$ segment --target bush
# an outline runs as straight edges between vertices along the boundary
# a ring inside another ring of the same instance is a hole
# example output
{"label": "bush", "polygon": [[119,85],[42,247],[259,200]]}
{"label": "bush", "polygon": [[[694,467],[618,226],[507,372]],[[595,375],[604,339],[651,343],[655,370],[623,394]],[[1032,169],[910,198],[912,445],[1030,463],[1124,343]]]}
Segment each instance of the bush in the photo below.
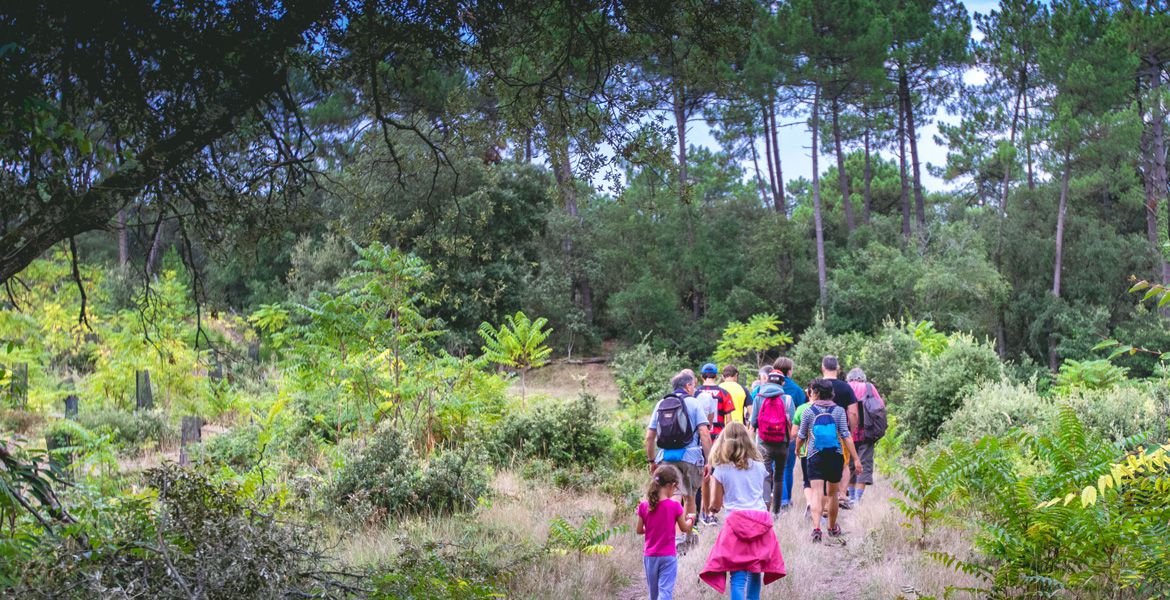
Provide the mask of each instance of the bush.
{"label": "bush", "polygon": [[548,460],[557,466],[578,469],[589,469],[611,462],[614,440],[599,413],[596,400],[592,395],[582,394],[578,399],[571,401],[550,401],[502,422],[496,433],[495,444],[497,459],[502,461],[511,458],[525,460],[536,458]]}
{"label": "bush", "polygon": [[158,411],[139,411],[131,412],[114,409],[98,409],[98,410],[79,412],[76,422],[99,434],[110,434],[115,445],[125,449],[136,450],[149,443],[161,444],[174,442],[179,438],[177,429],[169,427],[163,414]]}
{"label": "bush", "polygon": [[21,434],[27,433],[44,422],[44,418],[38,413],[21,410],[0,410],[0,432],[11,432]]}
{"label": "bush", "polygon": [[866,373],[868,381],[872,382],[879,388],[884,399],[891,404],[901,404],[906,400],[905,380],[921,347],[921,342],[904,326],[891,320],[887,320],[877,335],[867,340],[861,348],[859,363]]}
{"label": "bush", "polygon": [[838,357],[841,367],[842,376],[852,367],[858,366],[862,347],[865,340],[861,334],[854,332],[838,335],[829,333],[824,320],[818,317],[814,324],[802,333],[799,340],[793,347],[791,356],[795,364],[793,378],[802,385],[813,378],[820,376],[822,359],[826,355],[834,355]]}
{"label": "bush", "polygon": [[238,427],[213,437],[203,444],[202,455],[202,460],[207,463],[218,465],[228,466],[238,471],[248,469],[255,465],[258,459],[259,445],[259,429],[255,427]]}
{"label": "bush", "polygon": [[334,507],[368,521],[409,514],[445,514],[472,508],[488,493],[489,483],[485,456],[475,447],[470,445],[437,453],[427,463],[421,460],[401,433],[385,423],[364,447],[349,449],[357,456],[339,469],[327,495]]}
{"label": "bush", "polygon": [[951,415],[942,427],[939,437],[944,441],[961,440],[972,442],[986,435],[1001,436],[1016,428],[1021,428],[1032,433],[1047,428],[1056,415],[1058,406],[1054,399],[1041,397],[1035,389],[1035,381],[1023,385],[1004,380],[970,388],[962,406]]}
{"label": "bush", "polygon": [[1170,392],[1165,381],[1154,381],[1138,382],[1105,390],[1077,389],[1057,401],[1072,408],[1086,429],[1101,437],[1115,442],[1143,435],[1151,442],[1163,442],[1170,438]]}
{"label": "bush", "polygon": [[658,400],[668,391],[670,379],[688,363],[684,358],[666,351],[655,351],[648,342],[644,341],[615,355],[611,364],[619,392],[619,401],[625,405],[637,405],[645,402]]}
{"label": "bush", "polygon": [[968,335],[957,334],[952,336],[950,344],[936,356],[921,354],[917,358],[907,386],[907,397],[899,416],[908,431],[907,444],[914,447],[931,440],[939,433],[941,427],[954,411],[963,406],[965,398],[988,382],[1001,380],[1005,372],[994,349],[987,343],[978,342]]}

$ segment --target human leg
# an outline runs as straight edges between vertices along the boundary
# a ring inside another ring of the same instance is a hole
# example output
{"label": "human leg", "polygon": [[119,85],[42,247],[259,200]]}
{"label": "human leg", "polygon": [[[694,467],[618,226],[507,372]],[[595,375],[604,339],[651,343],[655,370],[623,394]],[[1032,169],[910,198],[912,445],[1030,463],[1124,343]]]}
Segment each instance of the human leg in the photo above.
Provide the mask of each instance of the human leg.
{"label": "human leg", "polygon": [[862,470],[858,477],[855,487],[855,500],[860,501],[863,495],[866,486],[874,484],[874,442],[862,442],[857,445],[858,454],[862,464]]}
{"label": "human leg", "polygon": [[785,459],[785,463],[782,492],[781,501],[781,505],[784,506],[791,504],[792,498],[791,492],[793,487],[794,471],[796,460],[795,444],[788,444],[788,451]]}
{"label": "human leg", "polygon": [[745,571],[735,571],[730,574],[729,596],[730,600],[746,600],[747,596],[748,579],[749,573]]}
{"label": "human leg", "polygon": [[746,600],[760,600],[762,589],[762,573],[749,573],[748,577],[746,593]]}
{"label": "human leg", "polygon": [[786,506],[788,502],[783,499],[783,472],[787,460],[788,452],[788,443],[774,445],[770,452],[770,462],[774,464],[774,468],[776,475],[773,480],[770,490],[770,505],[773,512],[779,512],[780,508]]}
{"label": "human leg", "polygon": [[661,557],[644,556],[644,569],[648,590],[650,600],[659,600],[659,562],[656,560]]}
{"label": "human leg", "polygon": [[658,581],[657,586],[658,594],[658,600],[673,600],[673,593],[677,576],[677,568],[678,564],[676,555],[667,557],[659,557],[660,561],[660,567],[658,573]]}

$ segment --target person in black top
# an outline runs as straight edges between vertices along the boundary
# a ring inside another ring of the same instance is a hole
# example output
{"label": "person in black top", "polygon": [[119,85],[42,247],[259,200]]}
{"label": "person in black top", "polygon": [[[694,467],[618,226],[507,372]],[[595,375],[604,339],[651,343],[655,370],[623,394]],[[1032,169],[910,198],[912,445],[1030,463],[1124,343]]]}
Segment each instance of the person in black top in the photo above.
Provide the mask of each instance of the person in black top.
{"label": "person in black top", "polygon": [[[838,358],[833,355],[825,355],[822,360],[822,376],[832,384],[834,394],[833,399],[837,405],[845,409],[850,432],[855,431],[858,425],[859,414],[858,409],[858,400],[849,384],[839,378],[840,366]],[[840,507],[846,509],[853,508],[847,496],[847,490],[846,486],[841,486],[839,500]],[[844,460],[843,477],[848,481],[850,460]]]}

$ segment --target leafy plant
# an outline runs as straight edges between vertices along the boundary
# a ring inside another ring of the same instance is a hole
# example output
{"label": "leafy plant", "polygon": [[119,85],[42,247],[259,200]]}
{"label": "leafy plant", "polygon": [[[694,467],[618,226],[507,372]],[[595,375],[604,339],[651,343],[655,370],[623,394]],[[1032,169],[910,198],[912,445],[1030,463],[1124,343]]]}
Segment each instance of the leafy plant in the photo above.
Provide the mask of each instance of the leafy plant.
{"label": "leafy plant", "polygon": [[611,434],[598,411],[596,399],[587,394],[570,401],[553,401],[513,415],[501,423],[494,437],[497,459],[503,461],[511,458],[525,460],[536,458],[549,460],[556,466],[570,467],[576,470],[586,470],[606,463],[614,446]]}
{"label": "leafy plant", "polygon": [[902,418],[902,423],[909,431],[907,442],[913,447],[935,438],[943,424],[967,399],[978,388],[1003,378],[1003,366],[993,348],[966,335],[958,334],[952,336],[946,348],[936,356],[921,354],[917,357],[906,387],[907,396],[899,414]]}
{"label": "leafy plant", "polygon": [[482,323],[478,332],[484,343],[482,348],[484,359],[492,363],[517,370],[520,376],[522,403],[526,397],[525,377],[529,370],[546,364],[553,349],[543,344],[552,331],[544,329],[548,322],[546,318],[540,317],[532,321],[521,310],[513,315],[508,315],[498,329],[486,322]]}
{"label": "leafy plant", "polygon": [[627,531],[628,527],[624,525],[607,528],[597,516],[591,515],[578,526],[574,526],[561,517],[554,517],[549,524],[548,546],[553,553],[563,555],[573,552],[596,555],[607,555],[614,549],[612,545],[605,543],[610,539]]}
{"label": "leafy plant", "polygon": [[1126,380],[1128,369],[1115,365],[1106,359],[1081,361],[1067,358],[1061,365],[1057,374],[1054,387],[1058,393],[1066,394],[1075,389],[1100,390],[1107,389],[1118,385]]}
{"label": "leafy plant", "polygon": [[757,367],[763,364],[767,351],[792,343],[793,339],[791,334],[780,330],[782,322],[776,315],[766,313],[753,315],[747,322],[733,321],[725,327],[713,358],[720,364],[733,363],[750,357],[754,358]]}
{"label": "leafy plant", "polygon": [[618,388],[620,402],[625,405],[637,405],[661,398],[668,390],[670,378],[685,366],[686,360],[665,350],[655,350],[645,338],[641,342],[617,353],[610,362]]}
{"label": "leafy plant", "polygon": [[903,468],[898,478],[893,480],[892,485],[901,495],[890,500],[905,519],[902,526],[912,531],[919,546],[925,546],[931,533],[938,523],[948,516],[948,502],[954,491],[955,486],[953,476],[958,466],[952,453],[944,450],[939,452],[923,453]]}

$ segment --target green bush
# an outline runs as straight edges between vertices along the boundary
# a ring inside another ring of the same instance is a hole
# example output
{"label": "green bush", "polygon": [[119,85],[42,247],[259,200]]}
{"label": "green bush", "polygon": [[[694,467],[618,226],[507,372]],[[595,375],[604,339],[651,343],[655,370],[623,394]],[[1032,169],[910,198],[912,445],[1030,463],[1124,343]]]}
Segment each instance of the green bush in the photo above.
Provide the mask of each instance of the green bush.
{"label": "green bush", "polygon": [[1152,442],[1162,442],[1170,438],[1170,392],[1165,381],[1154,380],[1133,383],[1104,390],[1078,389],[1057,400],[1062,404],[1071,407],[1086,429],[1101,437],[1115,442],[1142,435]]}
{"label": "green bush", "polygon": [[490,490],[485,456],[474,446],[469,445],[439,452],[426,461],[420,459],[402,434],[391,426],[383,425],[363,447],[353,446],[343,453],[356,455],[338,470],[327,494],[333,507],[365,520],[375,520],[407,514],[445,514],[472,508]]}
{"label": "green bush", "polygon": [[1035,389],[1035,383],[1019,384],[1003,380],[970,388],[961,406],[947,419],[938,436],[945,441],[957,440],[974,441],[986,435],[1001,436],[1016,428],[1034,433],[1047,427],[1057,414],[1058,404],[1053,399],[1040,396]]}
{"label": "green bush", "polygon": [[238,471],[250,468],[257,462],[259,448],[258,443],[259,429],[255,427],[238,427],[222,434],[212,437],[203,444],[202,455],[202,460],[211,464],[229,466]]}
{"label": "green bush", "polygon": [[1055,380],[1055,390],[1059,393],[1067,393],[1075,389],[1096,390],[1102,390],[1111,388],[1124,382],[1127,377],[1127,369],[1118,366],[1105,359],[1080,361],[1072,359],[1068,359],[1061,364]]}
{"label": "green bush", "polygon": [[892,405],[904,403],[906,396],[906,377],[921,347],[921,342],[904,326],[891,320],[887,320],[877,335],[866,340],[860,351],[859,363],[866,373],[868,381],[873,382],[880,390],[883,398]]}
{"label": "green bush", "polygon": [[0,411],[0,432],[10,432],[22,434],[27,433],[44,422],[44,419],[39,413],[21,410],[12,410],[6,409]]}
{"label": "green bush", "polygon": [[114,409],[98,409],[98,410],[78,412],[77,422],[88,429],[100,434],[111,434],[111,440],[116,446],[126,449],[137,450],[148,444],[162,444],[174,442],[178,439],[178,429],[168,425],[164,416],[160,411],[138,411],[132,412]]}
{"label": "green bush", "polygon": [[907,442],[912,448],[934,439],[944,422],[965,403],[965,399],[980,387],[988,382],[1001,380],[1004,375],[1004,369],[994,349],[987,343],[977,341],[968,335],[958,334],[951,336],[951,343],[936,356],[921,353],[917,358],[907,386],[907,397],[900,412],[901,421],[908,430]]}
{"label": "green bush", "polygon": [[625,405],[637,405],[650,401],[656,401],[669,391],[670,379],[687,364],[686,359],[663,350],[657,351],[644,341],[616,354],[611,363],[614,375],[619,391],[619,401]]}
{"label": "green bush", "polygon": [[838,357],[842,369],[841,373],[842,377],[850,368],[858,366],[865,339],[861,334],[854,332],[839,335],[829,333],[824,320],[818,317],[814,323],[799,336],[799,341],[794,345],[790,356],[795,362],[793,378],[802,385],[813,378],[820,376],[822,359],[826,355],[834,355]]}
{"label": "green bush", "polygon": [[545,459],[557,466],[585,470],[611,463],[614,440],[599,412],[596,399],[589,394],[583,394],[573,401],[548,401],[502,422],[496,431],[495,446],[497,460],[504,461],[510,458],[520,460]]}

